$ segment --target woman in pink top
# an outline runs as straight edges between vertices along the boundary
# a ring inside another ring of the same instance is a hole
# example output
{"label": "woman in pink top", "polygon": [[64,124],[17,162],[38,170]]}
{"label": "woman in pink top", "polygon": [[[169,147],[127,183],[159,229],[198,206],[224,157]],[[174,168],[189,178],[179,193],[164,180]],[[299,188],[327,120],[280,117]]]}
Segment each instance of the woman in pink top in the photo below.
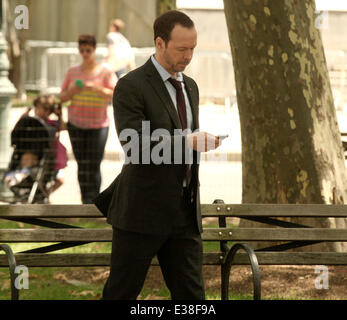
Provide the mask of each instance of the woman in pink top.
{"label": "woman in pink top", "polygon": [[100,165],[103,158],[108,133],[109,121],[107,114],[107,106],[113,95],[113,90],[117,82],[117,78],[111,68],[106,64],[100,64],[95,59],[96,40],[94,36],[87,34],[79,36],[78,40],[79,50],[83,60],[80,65],[69,68],[66,74],[61,90],[60,98],[62,102],[70,101],[70,105],[68,108],[68,120],[67,127],[69,134],[74,155],[78,165],[78,178],[82,199],[82,203],[92,203],[94,199],[100,191],[101,179]]}

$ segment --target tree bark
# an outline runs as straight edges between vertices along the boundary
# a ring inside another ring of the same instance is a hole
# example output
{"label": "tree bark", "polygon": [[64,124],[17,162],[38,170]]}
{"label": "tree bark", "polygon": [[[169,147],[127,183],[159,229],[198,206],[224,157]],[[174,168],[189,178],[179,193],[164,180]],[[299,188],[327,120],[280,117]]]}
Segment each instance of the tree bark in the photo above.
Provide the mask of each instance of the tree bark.
{"label": "tree bark", "polygon": [[[223,0],[233,60],[242,138],[242,168],[243,172],[242,203],[313,203],[342,204],[347,200],[346,187],[346,172],[343,151],[320,32],[316,27],[315,0],[302,1],[292,0],[279,1],[259,0],[245,0],[235,1]],[[347,219],[290,219],[298,223],[319,227],[342,228],[347,227]],[[319,245],[321,250],[345,251],[347,245],[340,243],[333,243],[326,245]],[[257,223],[243,222],[248,227]]]}

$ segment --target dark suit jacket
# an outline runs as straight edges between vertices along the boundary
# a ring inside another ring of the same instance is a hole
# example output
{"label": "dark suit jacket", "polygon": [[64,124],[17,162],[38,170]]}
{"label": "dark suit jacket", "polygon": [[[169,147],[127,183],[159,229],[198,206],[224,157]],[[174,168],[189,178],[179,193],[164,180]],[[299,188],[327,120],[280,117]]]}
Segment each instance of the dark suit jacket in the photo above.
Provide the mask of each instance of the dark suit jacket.
{"label": "dark suit jacket", "polygon": [[[124,164],[121,172],[109,187],[96,198],[95,204],[103,214],[107,216],[107,221],[115,227],[130,231],[155,234],[167,234],[179,209],[183,183],[185,175],[185,164],[173,162],[174,156],[172,151],[172,162],[168,164],[156,164],[152,162],[145,164]],[[135,129],[139,137],[139,159],[141,163],[143,155],[141,142],[144,135],[142,128],[142,121],[150,121],[150,133],[157,129],[165,129],[169,133],[165,141],[176,147],[178,141],[181,148],[186,140],[184,135],[175,133],[174,129],[182,129],[178,114],[162,79],[150,59],[144,65],[129,73],[118,81],[114,91],[113,99],[114,113],[118,138],[123,129]],[[198,154],[193,151],[194,161],[191,167],[191,179],[189,190],[197,221],[200,232],[202,231],[201,224],[198,172],[199,166],[197,162]],[[185,85],[192,109],[194,130],[199,128],[199,116],[198,111],[199,97],[198,88],[194,80],[184,75]],[[150,150],[165,140],[160,139],[159,141],[151,141]],[[121,141],[124,149],[129,141]],[[181,153],[184,159],[185,153],[184,146]]]}

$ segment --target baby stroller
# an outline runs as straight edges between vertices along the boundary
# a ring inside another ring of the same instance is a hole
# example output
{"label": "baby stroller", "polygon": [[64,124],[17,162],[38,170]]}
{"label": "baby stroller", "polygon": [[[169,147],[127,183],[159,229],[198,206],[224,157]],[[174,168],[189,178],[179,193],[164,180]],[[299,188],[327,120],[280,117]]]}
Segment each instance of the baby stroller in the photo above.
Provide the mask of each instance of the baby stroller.
{"label": "baby stroller", "polygon": [[4,176],[4,179],[14,196],[4,201],[11,203],[48,203],[49,199],[47,186],[54,179],[55,137],[56,130],[52,127],[47,125],[44,121],[38,118],[29,116],[25,116],[18,121],[11,133],[11,144],[14,149],[7,171]]}

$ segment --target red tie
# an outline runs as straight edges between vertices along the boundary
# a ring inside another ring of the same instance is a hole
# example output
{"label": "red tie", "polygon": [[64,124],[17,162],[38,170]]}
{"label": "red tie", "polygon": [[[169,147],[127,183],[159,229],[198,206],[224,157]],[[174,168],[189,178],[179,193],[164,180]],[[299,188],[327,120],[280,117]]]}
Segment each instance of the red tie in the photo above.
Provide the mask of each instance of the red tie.
{"label": "red tie", "polygon": [[[177,108],[182,127],[183,130],[187,129],[187,121],[186,106],[185,99],[183,91],[181,82],[172,78],[167,79],[173,86],[176,90],[176,94]],[[186,164],[186,184],[187,188],[189,186],[190,172],[190,166]]]}
{"label": "red tie", "polygon": [[186,107],[184,95],[182,87],[181,82],[176,80],[172,78],[169,78],[168,80],[173,86],[176,90],[176,96],[177,104],[177,108],[183,130],[187,129],[187,122]]}

